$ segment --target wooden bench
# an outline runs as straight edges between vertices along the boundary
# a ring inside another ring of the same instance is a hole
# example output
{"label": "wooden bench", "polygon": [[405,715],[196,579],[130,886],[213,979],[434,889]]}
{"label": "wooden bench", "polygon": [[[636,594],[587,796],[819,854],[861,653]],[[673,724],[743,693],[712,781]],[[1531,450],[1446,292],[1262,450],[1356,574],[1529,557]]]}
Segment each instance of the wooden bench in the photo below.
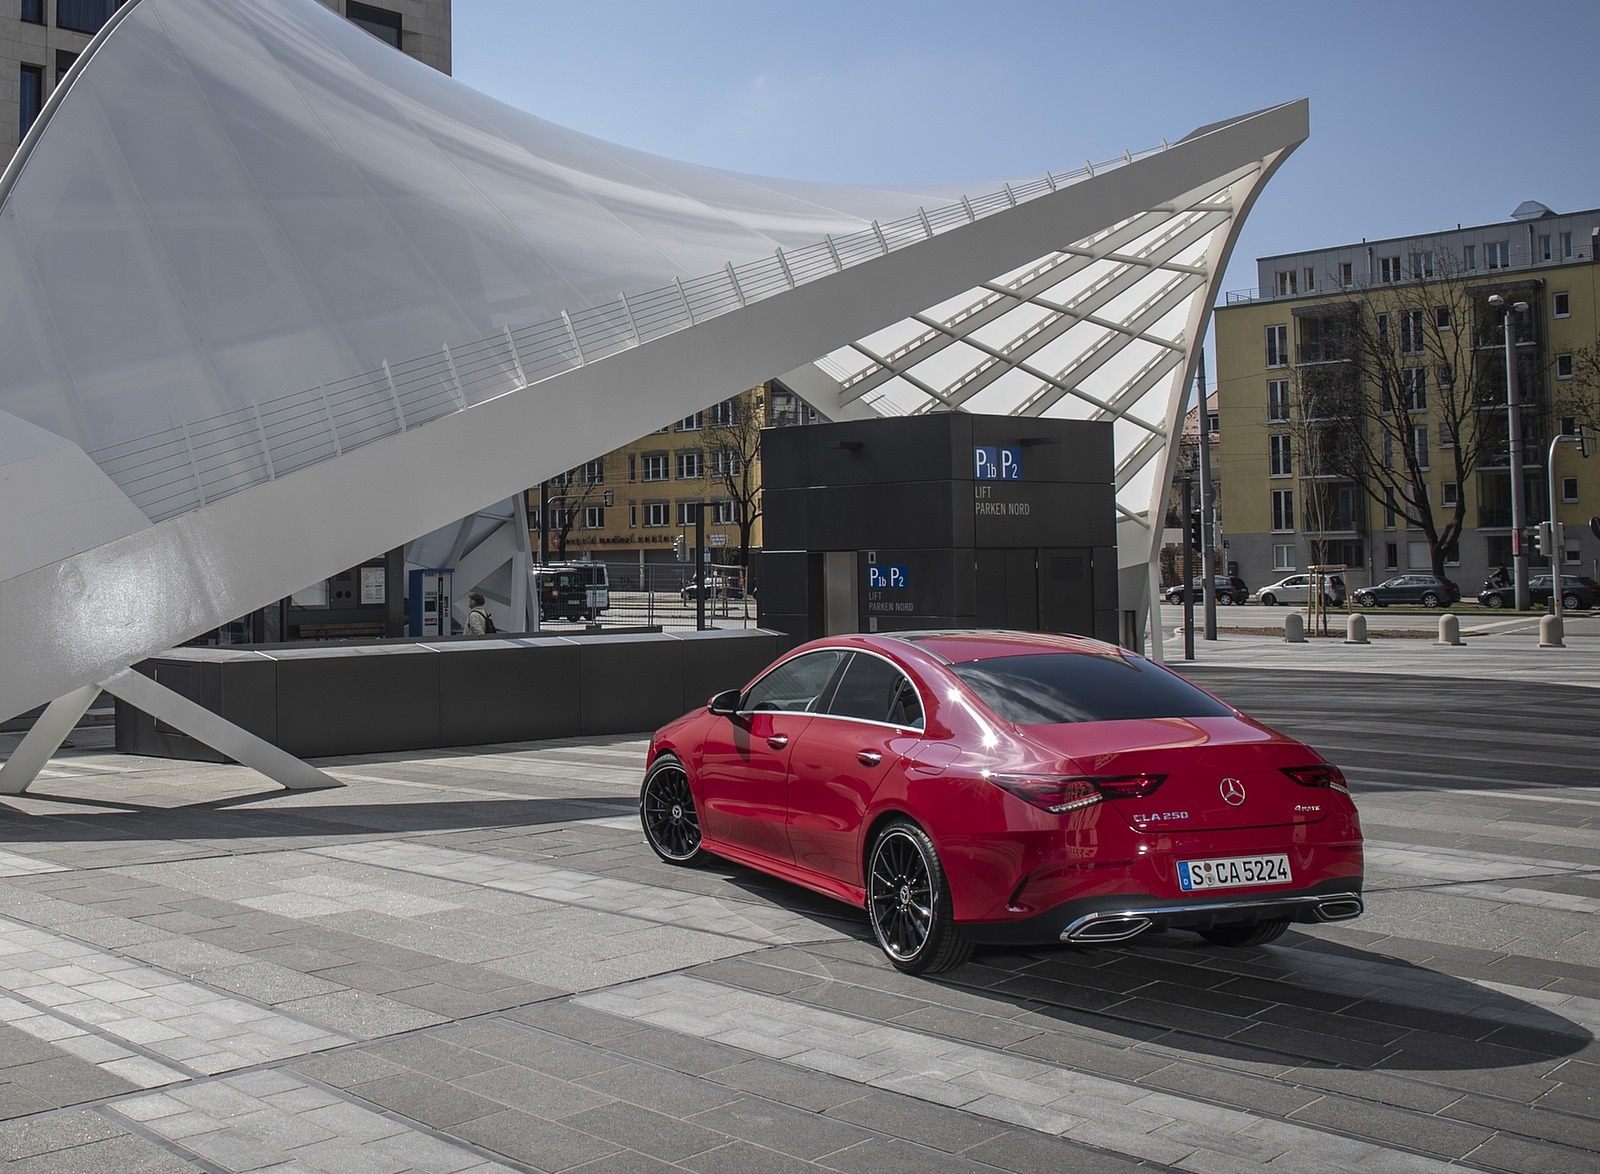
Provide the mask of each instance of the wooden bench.
{"label": "wooden bench", "polygon": [[384,624],[380,622],[349,622],[347,623],[303,623],[298,626],[298,638],[303,639],[339,639],[361,637],[375,637],[384,635]]}

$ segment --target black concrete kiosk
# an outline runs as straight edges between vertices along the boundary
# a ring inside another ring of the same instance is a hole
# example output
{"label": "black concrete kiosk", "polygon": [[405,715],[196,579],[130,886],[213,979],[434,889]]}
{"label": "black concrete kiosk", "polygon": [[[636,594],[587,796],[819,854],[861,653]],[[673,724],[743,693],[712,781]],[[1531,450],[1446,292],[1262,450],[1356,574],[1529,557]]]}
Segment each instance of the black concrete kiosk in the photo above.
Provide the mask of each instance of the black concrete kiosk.
{"label": "black concrete kiosk", "polygon": [[1112,423],[948,413],[763,430],[763,552],[759,602],[760,626],[786,632],[796,641],[840,632],[969,627],[993,627],[1077,633],[1115,642],[1119,635]]}

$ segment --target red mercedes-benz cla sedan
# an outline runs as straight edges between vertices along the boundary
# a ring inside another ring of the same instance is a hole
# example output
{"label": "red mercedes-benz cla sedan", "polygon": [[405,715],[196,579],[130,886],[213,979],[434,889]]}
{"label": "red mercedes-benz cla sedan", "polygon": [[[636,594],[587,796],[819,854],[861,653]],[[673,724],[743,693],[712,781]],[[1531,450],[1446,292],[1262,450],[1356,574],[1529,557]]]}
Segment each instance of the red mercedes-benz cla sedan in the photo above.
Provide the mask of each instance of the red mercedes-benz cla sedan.
{"label": "red mercedes-benz cla sedan", "polygon": [[875,937],[894,966],[908,973],[938,972],[964,963],[976,943],[1119,942],[1152,929],[1192,929],[1219,946],[1259,945],[1277,938],[1291,922],[1343,921],[1361,914],[1363,857],[1358,815],[1341,772],[1310,748],[1247,717],[1161,666],[1113,645],[1073,636],[1012,632],[945,631],[841,636],[807,643],[776,661],[743,690],[730,690],[658,731],[650,745],[639,805],[645,836],[662,860],[692,866],[715,854],[866,908]]}

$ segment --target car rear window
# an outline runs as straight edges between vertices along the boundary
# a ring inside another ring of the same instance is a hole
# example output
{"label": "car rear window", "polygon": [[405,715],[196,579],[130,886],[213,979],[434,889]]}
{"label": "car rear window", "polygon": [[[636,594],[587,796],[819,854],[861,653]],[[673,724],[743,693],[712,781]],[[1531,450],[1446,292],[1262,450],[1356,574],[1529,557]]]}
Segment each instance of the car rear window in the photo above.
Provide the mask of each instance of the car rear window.
{"label": "car rear window", "polygon": [[1147,661],[1115,656],[1063,653],[1004,657],[954,664],[951,668],[995,713],[1010,721],[1023,725],[1177,717],[1230,716],[1229,708],[1177,676]]}

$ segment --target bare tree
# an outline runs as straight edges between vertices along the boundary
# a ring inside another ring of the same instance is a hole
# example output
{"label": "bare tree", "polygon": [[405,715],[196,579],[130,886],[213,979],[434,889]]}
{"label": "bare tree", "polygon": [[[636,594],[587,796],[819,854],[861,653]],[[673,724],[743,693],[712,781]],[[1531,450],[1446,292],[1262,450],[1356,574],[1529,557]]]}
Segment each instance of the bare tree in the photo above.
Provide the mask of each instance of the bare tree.
{"label": "bare tree", "polygon": [[541,520],[556,540],[549,544],[551,554],[565,555],[570,532],[581,519],[585,508],[601,505],[606,499],[605,479],[606,457],[599,457],[547,481],[548,517]]}
{"label": "bare tree", "polygon": [[767,388],[756,388],[717,404],[707,412],[704,434],[708,478],[731,514],[731,521],[739,530],[738,564],[747,567],[753,529],[761,514],[761,486],[758,466],[761,430],[766,419]]}
{"label": "bare tree", "polygon": [[1487,333],[1501,323],[1480,313],[1483,299],[1470,292],[1465,274],[1445,251],[1426,242],[1412,243],[1405,272],[1391,272],[1393,281],[1345,292],[1321,306],[1296,311],[1296,343],[1291,374],[1295,404],[1292,434],[1297,437],[1307,520],[1319,561],[1325,557],[1325,531],[1355,528],[1341,517],[1336,494],[1342,482],[1424,534],[1429,545],[1433,572],[1443,578],[1446,559],[1466,524],[1467,498],[1461,491],[1450,505],[1434,500],[1427,487],[1444,463],[1444,479],[1466,487],[1487,457],[1506,450],[1505,414],[1482,410],[1506,402],[1505,366]]}

